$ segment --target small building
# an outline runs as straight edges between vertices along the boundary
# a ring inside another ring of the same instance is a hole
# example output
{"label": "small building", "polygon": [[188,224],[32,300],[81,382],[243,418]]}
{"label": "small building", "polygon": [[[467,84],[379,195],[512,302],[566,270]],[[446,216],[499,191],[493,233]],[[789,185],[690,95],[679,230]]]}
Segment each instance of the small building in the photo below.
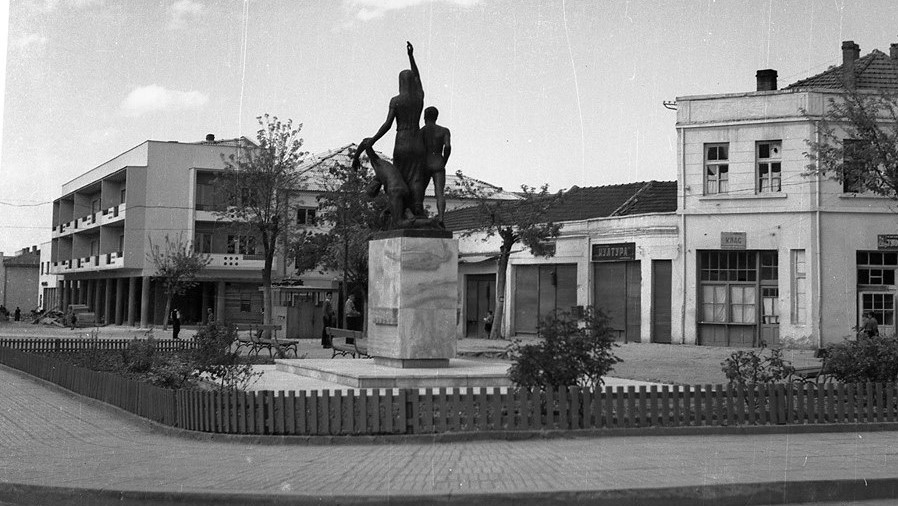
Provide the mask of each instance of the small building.
{"label": "small building", "polygon": [[[681,342],[679,315],[671,310],[681,301],[683,282],[680,271],[672,268],[680,255],[675,181],[652,181],[599,187],[570,188],[560,203],[550,209],[546,220],[563,225],[554,245],[554,256],[535,257],[519,244],[511,254],[506,276],[504,323],[508,335],[536,334],[539,319],[556,310],[574,312],[587,305],[605,310],[618,339],[625,342]],[[495,311],[497,266],[500,242],[496,237],[486,238],[482,232],[467,236],[465,232],[477,228],[480,219],[477,208],[466,208],[447,213],[446,225],[459,239],[459,296],[461,315],[457,333],[458,337],[480,337],[484,336],[483,319],[489,311]]]}
{"label": "small building", "polygon": [[24,315],[39,307],[39,298],[35,288],[39,283],[40,253],[36,245],[16,252],[10,256],[4,256],[0,253],[2,260],[0,264],[0,303],[12,314],[17,306]]}

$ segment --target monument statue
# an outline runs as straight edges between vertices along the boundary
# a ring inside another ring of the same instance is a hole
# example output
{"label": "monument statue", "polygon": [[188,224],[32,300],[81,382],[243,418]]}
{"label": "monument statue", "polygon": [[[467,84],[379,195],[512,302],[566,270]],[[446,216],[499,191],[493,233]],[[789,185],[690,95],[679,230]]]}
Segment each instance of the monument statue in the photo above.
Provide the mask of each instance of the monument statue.
{"label": "monument statue", "polygon": [[434,189],[437,205],[437,221],[442,227],[445,210],[445,197],[444,193],[446,177],[446,172],[445,168],[451,152],[450,130],[436,123],[439,112],[436,107],[431,106],[425,109],[424,114],[425,125],[421,130],[426,154],[425,167],[427,172],[425,182],[425,189],[428,180],[432,179],[434,183]]}
{"label": "monument statue", "polygon": [[[423,135],[419,125],[424,102],[424,93],[418,68],[415,61],[412,44],[407,41],[407,51],[411,69],[402,70],[399,75],[399,94],[391,99],[386,120],[372,137],[365,138],[359,145],[352,164],[358,170],[360,153],[366,153],[374,169],[377,181],[368,191],[369,196],[376,196],[382,185],[390,201],[390,228],[436,228],[441,221],[445,206],[445,200],[442,196],[445,183],[445,162],[448,158],[449,150],[448,129],[441,127],[438,134],[431,133],[429,141],[440,146],[432,149],[440,154],[433,158],[432,168],[425,145],[428,139]],[[378,157],[373,149],[374,144],[392,127],[395,120],[396,132],[392,164]],[[424,206],[425,190],[432,176],[439,184],[438,210],[439,221],[428,219]]]}

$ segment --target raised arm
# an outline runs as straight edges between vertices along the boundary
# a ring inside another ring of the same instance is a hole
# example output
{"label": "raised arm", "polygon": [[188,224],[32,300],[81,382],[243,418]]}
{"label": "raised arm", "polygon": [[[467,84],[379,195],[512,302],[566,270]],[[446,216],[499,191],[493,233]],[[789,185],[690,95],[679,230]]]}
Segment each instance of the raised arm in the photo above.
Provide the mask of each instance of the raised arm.
{"label": "raised arm", "polygon": [[416,79],[418,91],[423,97],[423,86],[420,75],[419,70],[416,64],[413,53],[414,48],[411,43],[407,40],[407,50],[411,69]]}

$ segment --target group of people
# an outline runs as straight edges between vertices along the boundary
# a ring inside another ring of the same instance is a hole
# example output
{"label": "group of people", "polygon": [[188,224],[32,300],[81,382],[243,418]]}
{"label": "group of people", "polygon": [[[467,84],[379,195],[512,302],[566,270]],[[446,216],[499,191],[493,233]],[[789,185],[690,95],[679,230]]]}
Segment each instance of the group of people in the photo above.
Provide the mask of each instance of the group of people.
{"label": "group of people", "polygon": [[[407,42],[407,50],[411,69],[402,70],[399,75],[399,94],[390,100],[387,119],[373,136],[365,138],[360,144],[352,164],[358,170],[360,154],[365,151],[374,170],[377,182],[367,193],[372,197],[376,196],[382,185],[390,203],[390,228],[402,228],[416,225],[416,219],[428,219],[423,204],[425,192],[430,180],[434,180],[434,191],[437,203],[437,223],[442,226],[445,209],[445,195],[446,164],[451,153],[450,130],[436,123],[439,112],[435,106],[424,109],[424,93],[419,71],[414,58],[412,43]],[[395,120],[396,132],[392,164],[379,158],[372,147],[391,127]],[[423,111],[425,124],[423,128],[418,125]]]}
{"label": "group of people", "polygon": [[[327,292],[322,305],[323,309],[323,325],[321,337],[321,344],[323,348],[331,348],[330,338],[327,333],[327,328],[339,326],[339,322],[332,298],[332,292]],[[350,330],[362,331],[362,315],[356,306],[355,295],[351,294],[347,297],[344,307],[345,320],[346,322],[345,327]]]}
{"label": "group of people", "polygon": [[[0,321],[8,321],[10,313],[8,309],[4,306],[0,304]],[[13,312],[13,317],[14,321],[21,321],[21,309],[17,306]]]}

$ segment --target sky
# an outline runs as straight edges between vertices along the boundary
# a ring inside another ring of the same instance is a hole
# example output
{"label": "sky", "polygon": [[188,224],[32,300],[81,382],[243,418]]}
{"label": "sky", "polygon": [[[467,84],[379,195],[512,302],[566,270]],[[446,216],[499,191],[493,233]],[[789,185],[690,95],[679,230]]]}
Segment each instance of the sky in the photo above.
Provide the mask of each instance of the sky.
{"label": "sky", "polygon": [[[5,51],[0,169],[0,251],[6,253],[50,240],[52,201],[60,196],[62,184],[148,139],[195,142],[211,133],[220,139],[256,135],[256,117],[266,113],[303,124],[304,149],[316,154],[373,136],[386,117],[389,100],[398,92],[398,73],[408,67],[405,41],[412,41],[428,104],[440,109],[439,123],[451,129],[453,152],[447,168],[512,190],[549,183],[551,189],[676,179],[676,113],[662,105],[680,96],[753,91],[757,69],[776,68],[781,87],[841,63],[841,40],[855,40],[864,55],[875,49],[888,53],[890,43],[898,41],[898,2],[849,0],[744,1],[618,0],[13,0],[8,5],[8,24]],[[392,131],[376,144],[378,151],[392,153]]]}

